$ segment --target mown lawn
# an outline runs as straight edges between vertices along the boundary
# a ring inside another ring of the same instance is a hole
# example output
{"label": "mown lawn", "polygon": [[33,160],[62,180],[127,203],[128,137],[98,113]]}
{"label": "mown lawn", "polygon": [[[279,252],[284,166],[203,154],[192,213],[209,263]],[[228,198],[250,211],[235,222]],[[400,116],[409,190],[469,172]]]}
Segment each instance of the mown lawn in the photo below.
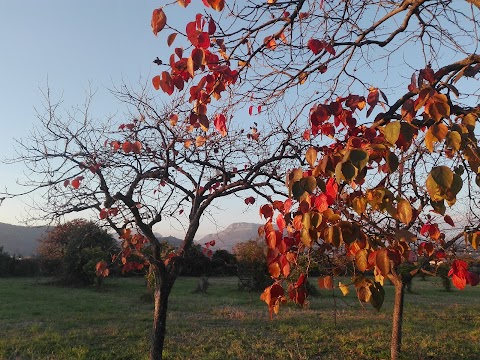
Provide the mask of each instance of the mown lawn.
{"label": "mown lawn", "polygon": [[[165,358],[172,359],[388,359],[393,287],[386,286],[386,301],[380,313],[368,305],[362,306],[351,292],[347,297],[332,297],[332,292],[322,292],[320,297],[311,298],[308,308],[298,308],[292,305],[284,306],[273,321],[269,320],[267,308],[259,299],[259,293],[238,292],[235,278],[210,278],[211,286],[206,294],[193,294],[197,280],[193,278],[181,278],[176,282],[169,306],[168,331],[165,348]],[[108,279],[103,290],[54,287],[45,283],[45,279],[18,278],[14,279],[0,279],[0,359],[147,359],[153,306],[139,299],[146,291],[142,278]],[[445,292],[437,279],[415,280],[412,294],[406,295],[403,347],[402,359],[480,359],[480,286],[462,291]]]}

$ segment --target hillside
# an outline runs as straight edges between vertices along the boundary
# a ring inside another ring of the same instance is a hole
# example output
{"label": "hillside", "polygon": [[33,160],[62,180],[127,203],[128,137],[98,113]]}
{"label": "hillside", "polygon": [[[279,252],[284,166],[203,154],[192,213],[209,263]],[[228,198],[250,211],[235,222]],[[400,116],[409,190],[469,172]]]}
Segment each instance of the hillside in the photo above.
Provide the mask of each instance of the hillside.
{"label": "hillside", "polygon": [[3,246],[5,251],[11,254],[16,254],[24,256],[30,256],[36,253],[38,242],[37,240],[44,234],[48,227],[33,227],[13,225],[4,223],[0,223],[0,247]]}
{"label": "hillside", "polygon": [[225,229],[217,233],[208,234],[199,240],[196,240],[197,243],[202,244],[212,240],[216,241],[215,247],[212,249],[216,250],[223,249],[231,252],[234,246],[238,243],[247,241],[254,238],[258,238],[258,229],[261,224],[240,222],[241,223],[234,223],[230,225]]}

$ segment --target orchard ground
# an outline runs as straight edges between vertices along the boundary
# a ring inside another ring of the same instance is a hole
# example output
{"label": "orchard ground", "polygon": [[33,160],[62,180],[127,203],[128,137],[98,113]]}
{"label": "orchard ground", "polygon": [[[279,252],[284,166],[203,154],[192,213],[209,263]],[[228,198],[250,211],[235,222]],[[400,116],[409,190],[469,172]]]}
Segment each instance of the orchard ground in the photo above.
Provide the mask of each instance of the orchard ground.
{"label": "orchard ground", "polygon": [[[320,296],[310,299],[309,307],[283,306],[277,316],[270,320],[267,307],[259,298],[259,293],[238,291],[236,278],[211,278],[207,294],[192,293],[198,283],[198,278],[178,278],[169,303],[168,328],[164,353],[166,359],[388,359],[393,301],[393,286],[386,285],[386,301],[378,314],[371,306],[360,304],[353,291],[345,297],[338,293],[333,297],[331,291],[321,291]],[[147,359],[148,355],[153,305],[140,299],[146,292],[144,279],[140,278],[108,278],[102,291],[91,288],[65,288],[48,285],[46,278],[0,278],[0,359]],[[406,293],[402,359],[478,359],[480,352],[480,287],[445,292],[438,278],[427,278],[427,280],[415,279],[411,293]]]}

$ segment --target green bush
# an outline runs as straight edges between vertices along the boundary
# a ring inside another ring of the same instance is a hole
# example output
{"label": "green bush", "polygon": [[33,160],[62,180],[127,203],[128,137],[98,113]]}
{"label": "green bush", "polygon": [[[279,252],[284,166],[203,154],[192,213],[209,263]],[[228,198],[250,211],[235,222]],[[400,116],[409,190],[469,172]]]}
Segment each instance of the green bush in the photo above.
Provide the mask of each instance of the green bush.
{"label": "green bush", "polygon": [[96,281],[95,267],[96,263],[103,260],[110,262],[112,255],[118,252],[118,245],[115,239],[109,234],[93,222],[79,219],[58,226],[46,234],[40,241],[39,252],[43,267],[48,269],[52,274],[58,276],[63,282],[74,285],[87,285],[92,284]]}

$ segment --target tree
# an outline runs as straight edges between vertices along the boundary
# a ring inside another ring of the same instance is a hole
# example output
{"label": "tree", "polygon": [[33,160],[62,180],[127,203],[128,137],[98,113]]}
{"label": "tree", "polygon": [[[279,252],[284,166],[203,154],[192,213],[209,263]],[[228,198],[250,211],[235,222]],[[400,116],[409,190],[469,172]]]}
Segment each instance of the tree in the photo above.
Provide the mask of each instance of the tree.
{"label": "tree", "polygon": [[[463,236],[476,250],[479,213],[471,195],[478,178],[480,156],[475,126],[479,116],[478,88],[465,80],[477,76],[480,70],[480,58],[478,54],[479,2],[425,1],[382,2],[378,1],[264,1],[228,2],[221,0],[203,0],[204,5],[220,12],[218,16],[197,14],[186,26],[185,31],[171,28],[167,22],[168,6],[153,11],[152,27],[155,34],[165,29],[171,30],[166,40],[169,47],[180,37],[187,37],[188,49],[176,48],[165,70],[153,79],[153,86],[169,95],[186,87],[194,116],[203,127],[209,124],[208,111],[228,88],[230,98],[249,107],[249,113],[271,112],[278,103],[287,98],[294,112],[293,119],[309,119],[305,137],[313,144],[304,156],[310,168],[295,168],[288,175],[287,184],[292,200],[276,201],[259,209],[266,219],[265,236],[269,248],[268,263],[270,273],[277,281],[261,295],[273,313],[285,297],[281,280],[288,277],[299,253],[315,250],[325,253],[345,253],[360,273],[353,280],[359,299],[380,308],[383,301],[382,281],[387,276],[396,287],[391,350],[391,359],[396,359],[400,351],[404,285],[433,259],[447,259],[452,245]],[[458,287],[478,284],[478,279],[462,260],[453,260],[450,274]],[[288,287],[290,298],[299,303],[304,303],[306,275],[302,275]],[[437,224],[441,221],[452,226],[457,222],[447,211],[447,206],[463,214],[462,229],[455,234],[443,231]],[[425,256],[405,278],[396,271],[402,262],[413,261],[415,252]],[[390,87],[373,83],[381,81],[371,75],[379,71],[390,83]],[[404,79],[406,73],[413,74],[410,81],[392,78],[397,68]],[[370,268],[376,272],[372,280],[362,274]],[[320,285],[331,288],[332,278],[324,278]],[[468,192],[468,199],[462,205],[454,204]],[[399,100],[389,104],[386,93]],[[191,1],[177,1],[180,6],[187,7]],[[272,228],[275,220],[279,230]]]}
{"label": "tree", "polygon": [[[268,202],[274,194],[286,194],[279,186],[285,177],[285,169],[297,160],[303,151],[303,138],[294,124],[271,123],[262,127],[248,124],[245,128],[232,126],[227,134],[219,129],[202,129],[183,115],[189,113],[180,99],[159,106],[145,88],[136,93],[122,86],[115,94],[127,108],[129,120],[121,123],[108,119],[102,122],[91,118],[89,107],[92,99],[88,94],[85,105],[63,113],[59,103],[52,100],[49,91],[45,92],[45,113],[39,113],[39,125],[27,138],[19,142],[19,157],[10,161],[25,163],[32,175],[23,183],[28,189],[22,194],[4,194],[6,198],[40,192],[42,200],[38,205],[42,218],[61,218],[65,215],[89,210],[118,234],[122,243],[119,258],[123,265],[123,271],[138,270],[148,266],[155,279],[154,290],[154,314],[151,359],[161,359],[164,342],[169,294],[182,267],[204,214],[222,198],[247,192],[245,206],[253,205],[258,197],[264,197]],[[159,240],[152,228],[161,221],[178,221],[185,231],[182,245],[174,251]],[[212,244],[208,243],[204,248],[206,256],[212,256]]]}
{"label": "tree", "polygon": [[93,284],[96,277],[96,264],[103,261],[110,262],[113,255],[117,254],[119,250],[118,244],[114,238],[103,229],[93,222],[81,219],[76,219],[57,226],[43,236],[39,241],[38,253],[44,265],[53,263],[59,267],[53,272],[61,278],[63,282],[71,284],[78,284],[82,285]]}
{"label": "tree", "polygon": [[[201,217],[215,200],[250,188],[274,204],[261,207],[261,214],[270,221],[266,225],[267,242],[271,249],[268,268],[277,279],[293,257],[287,254],[314,245],[343,249],[346,241],[372,243],[372,251],[382,264],[383,276],[394,276],[396,254],[393,248],[392,231],[409,235],[413,223],[424,222],[424,233],[436,233],[434,222],[419,216],[430,207],[441,213],[443,201],[453,202],[461,182],[472,180],[478,156],[474,128],[478,116],[473,95],[478,91],[465,86],[465,77],[474,77],[480,68],[477,52],[478,3],[410,0],[399,3],[380,1],[246,1],[202,0],[207,8],[204,14],[192,14],[184,29],[174,29],[166,18],[172,6],[189,6],[191,0],[178,0],[152,12],[152,30],[176,48],[163,59],[153,60],[163,70],[151,80],[154,88],[172,96],[172,101],[160,110],[148,92],[133,94],[123,89],[117,94],[136,112],[116,131],[109,126],[88,122],[88,112],[79,114],[85,119],[79,122],[73,116],[62,122],[57,116],[58,104],[49,102],[42,132],[34,133],[21,161],[29,160],[33,170],[46,176],[32,187],[44,189],[54,215],[92,208],[122,236],[125,265],[130,268],[144,267],[144,262],[128,263],[127,254],[139,254],[154,270],[156,280],[153,348],[151,358],[162,358],[168,297],[184,253],[191,245]],[[403,166],[393,166],[405,150],[413,149],[428,132],[426,160],[423,175],[430,178],[427,192],[423,187],[422,199],[403,187]],[[165,258],[151,227],[160,221],[186,213],[188,217],[184,242],[178,251]],[[398,68],[401,75],[416,73],[406,94],[398,94],[390,74]],[[296,203],[269,198],[284,190],[276,186],[286,168],[292,168],[287,185]],[[264,299],[274,311],[283,295],[283,288],[277,283],[265,291]],[[365,301],[369,290],[377,300],[382,288],[365,278],[358,290]],[[249,115],[262,119],[261,125],[250,120],[245,130],[234,118],[247,106]],[[297,302],[305,300],[302,275],[289,291]],[[463,284],[469,274],[463,263],[455,263],[453,274]],[[359,222],[372,225],[385,224],[386,233],[359,231]],[[292,160],[304,154],[311,168],[303,172]],[[279,212],[277,227],[290,231],[286,237],[272,229],[274,210]],[[299,129],[305,130],[302,137],[312,145],[307,152],[299,145]],[[381,86],[373,73],[380,73],[390,81],[390,88]],[[464,175],[452,171],[455,162],[465,162]],[[392,344],[392,358],[399,356],[399,335]],[[403,298],[402,282],[397,278],[398,306]],[[375,179],[374,170],[386,175],[385,184]],[[312,207],[312,195],[319,198],[320,209]],[[471,228],[469,237],[476,245],[476,228]],[[360,122],[358,115],[368,103],[369,109]],[[285,120],[277,125],[268,121],[275,117]],[[389,106],[387,96],[400,99]],[[245,202],[252,205],[256,198],[246,197]],[[131,232],[131,223],[141,232]]]}

